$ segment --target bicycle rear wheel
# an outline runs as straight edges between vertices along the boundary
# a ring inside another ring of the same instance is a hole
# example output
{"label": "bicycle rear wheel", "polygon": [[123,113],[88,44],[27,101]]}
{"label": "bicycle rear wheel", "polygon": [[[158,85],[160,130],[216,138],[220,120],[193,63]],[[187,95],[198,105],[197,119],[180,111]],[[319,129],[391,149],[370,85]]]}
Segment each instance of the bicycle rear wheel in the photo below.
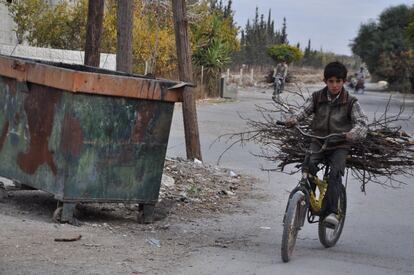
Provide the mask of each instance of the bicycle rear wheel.
{"label": "bicycle rear wheel", "polygon": [[323,246],[327,248],[331,247],[335,245],[339,239],[343,229],[346,215],[347,201],[346,194],[346,190],[344,186],[340,183],[340,193],[338,203],[338,216],[339,224],[334,228],[329,228],[324,222],[322,218],[319,221],[318,227],[318,231],[319,239]]}
{"label": "bicycle rear wheel", "polygon": [[301,215],[301,210],[306,212],[305,194],[300,191],[296,191],[290,199],[289,199],[287,208],[285,213],[284,220],[282,240],[281,250],[281,254],[283,262],[288,262],[290,259],[294,249],[296,242],[298,232],[302,224],[301,217],[306,215]]}

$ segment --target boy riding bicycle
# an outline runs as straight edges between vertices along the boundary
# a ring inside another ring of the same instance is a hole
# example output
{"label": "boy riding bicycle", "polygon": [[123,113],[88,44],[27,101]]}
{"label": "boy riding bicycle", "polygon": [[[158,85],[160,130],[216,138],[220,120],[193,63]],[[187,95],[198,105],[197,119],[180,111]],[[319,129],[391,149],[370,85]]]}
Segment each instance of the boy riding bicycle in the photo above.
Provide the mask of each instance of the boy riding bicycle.
{"label": "boy riding bicycle", "polygon": [[[328,188],[323,202],[322,213],[325,218],[324,222],[328,223],[334,226],[338,225],[338,210],[339,184],[341,184],[341,178],[344,174],[346,159],[352,142],[365,138],[367,131],[367,124],[368,120],[356,98],[352,96],[344,87],[347,75],[347,69],[341,62],[331,62],[324,68],[324,81],[326,85],[323,89],[313,93],[311,97],[307,99],[304,106],[294,115],[286,120],[286,124],[291,127],[309,116],[313,115],[311,129],[314,135],[321,136],[325,136],[334,133],[344,133],[345,139],[339,139],[333,140],[325,151],[308,155],[305,160],[302,166],[302,172],[314,175],[318,173],[318,164],[326,160],[330,168],[330,172],[328,176]],[[313,139],[310,145],[310,150],[314,152],[320,151],[322,144],[318,139]]]}

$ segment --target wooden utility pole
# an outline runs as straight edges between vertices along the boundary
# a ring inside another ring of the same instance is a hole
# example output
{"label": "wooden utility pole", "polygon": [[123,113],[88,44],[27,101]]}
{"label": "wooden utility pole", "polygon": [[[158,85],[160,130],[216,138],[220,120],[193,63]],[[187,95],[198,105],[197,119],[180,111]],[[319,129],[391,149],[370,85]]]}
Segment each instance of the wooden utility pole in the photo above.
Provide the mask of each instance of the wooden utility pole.
{"label": "wooden utility pole", "polygon": [[[174,20],[175,37],[176,43],[178,62],[179,76],[180,80],[184,82],[193,83],[193,74],[190,49],[187,26],[186,7],[185,0],[172,0],[172,5]],[[190,159],[197,159],[202,160],[200,145],[195,99],[194,90],[191,86],[186,86],[184,90],[182,107],[183,111],[184,126],[187,158]]]}
{"label": "wooden utility pole", "polygon": [[118,0],[117,21],[117,43],[116,66],[116,70],[125,72],[132,73],[132,40],[133,18],[133,0]]}
{"label": "wooden utility pole", "polygon": [[90,66],[99,67],[100,63],[100,45],[102,33],[103,20],[104,10],[104,0],[89,0],[88,5],[88,11],[87,26],[85,48],[85,55],[84,64]]}

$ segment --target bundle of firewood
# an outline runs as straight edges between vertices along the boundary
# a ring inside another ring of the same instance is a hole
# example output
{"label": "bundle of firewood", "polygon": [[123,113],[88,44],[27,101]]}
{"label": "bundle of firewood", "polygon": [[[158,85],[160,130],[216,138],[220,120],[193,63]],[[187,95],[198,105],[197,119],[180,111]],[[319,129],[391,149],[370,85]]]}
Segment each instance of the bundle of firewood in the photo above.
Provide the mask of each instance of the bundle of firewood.
{"label": "bundle of firewood", "polygon": [[[398,125],[402,122],[409,120],[413,114],[406,115],[403,105],[396,114],[389,115],[389,101],[382,115],[373,119],[369,124],[367,137],[363,140],[354,143],[347,161],[347,167],[352,171],[352,175],[361,180],[363,189],[367,182],[371,181],[385,185],[393,186],[397,183],[405,183],[404,176],[409,177],[413,176],[414,158],[414,140]],[[247,121],[248,131],[226,135],[232,142],[229,148],[234,145],[240,143],[253,142],[260,145],[261,151],[254,154],[271,162],[271,167],[263,169],[270,171],[284,171],[290,173],[295,173],[299,171],[310,143],[310,138],[303,136],[294,128],[289,129],[276,123],[279,120],[283,120],[292,114],[303,105],[304,97],[300,96],[300,100],[286,102],[279,98],[271,107],[256,106],[261,115],[262,119],[258,120],[243,118]],[[301,122],[300,128],[305,132],[311,133],[308,128],[310,120]]]}

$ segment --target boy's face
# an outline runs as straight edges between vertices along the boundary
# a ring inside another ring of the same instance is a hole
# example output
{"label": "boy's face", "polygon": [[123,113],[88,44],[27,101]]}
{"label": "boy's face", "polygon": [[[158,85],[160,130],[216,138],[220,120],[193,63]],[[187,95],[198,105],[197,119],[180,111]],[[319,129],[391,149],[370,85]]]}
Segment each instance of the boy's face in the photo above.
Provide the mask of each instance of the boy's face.
{"label": "boy's face", "polygon": [[338,78],[334,76],[324,80],[328,88],[328,90],[332,95],[336,95],[341,91],[343,86],[345,82],[343,79]]}

